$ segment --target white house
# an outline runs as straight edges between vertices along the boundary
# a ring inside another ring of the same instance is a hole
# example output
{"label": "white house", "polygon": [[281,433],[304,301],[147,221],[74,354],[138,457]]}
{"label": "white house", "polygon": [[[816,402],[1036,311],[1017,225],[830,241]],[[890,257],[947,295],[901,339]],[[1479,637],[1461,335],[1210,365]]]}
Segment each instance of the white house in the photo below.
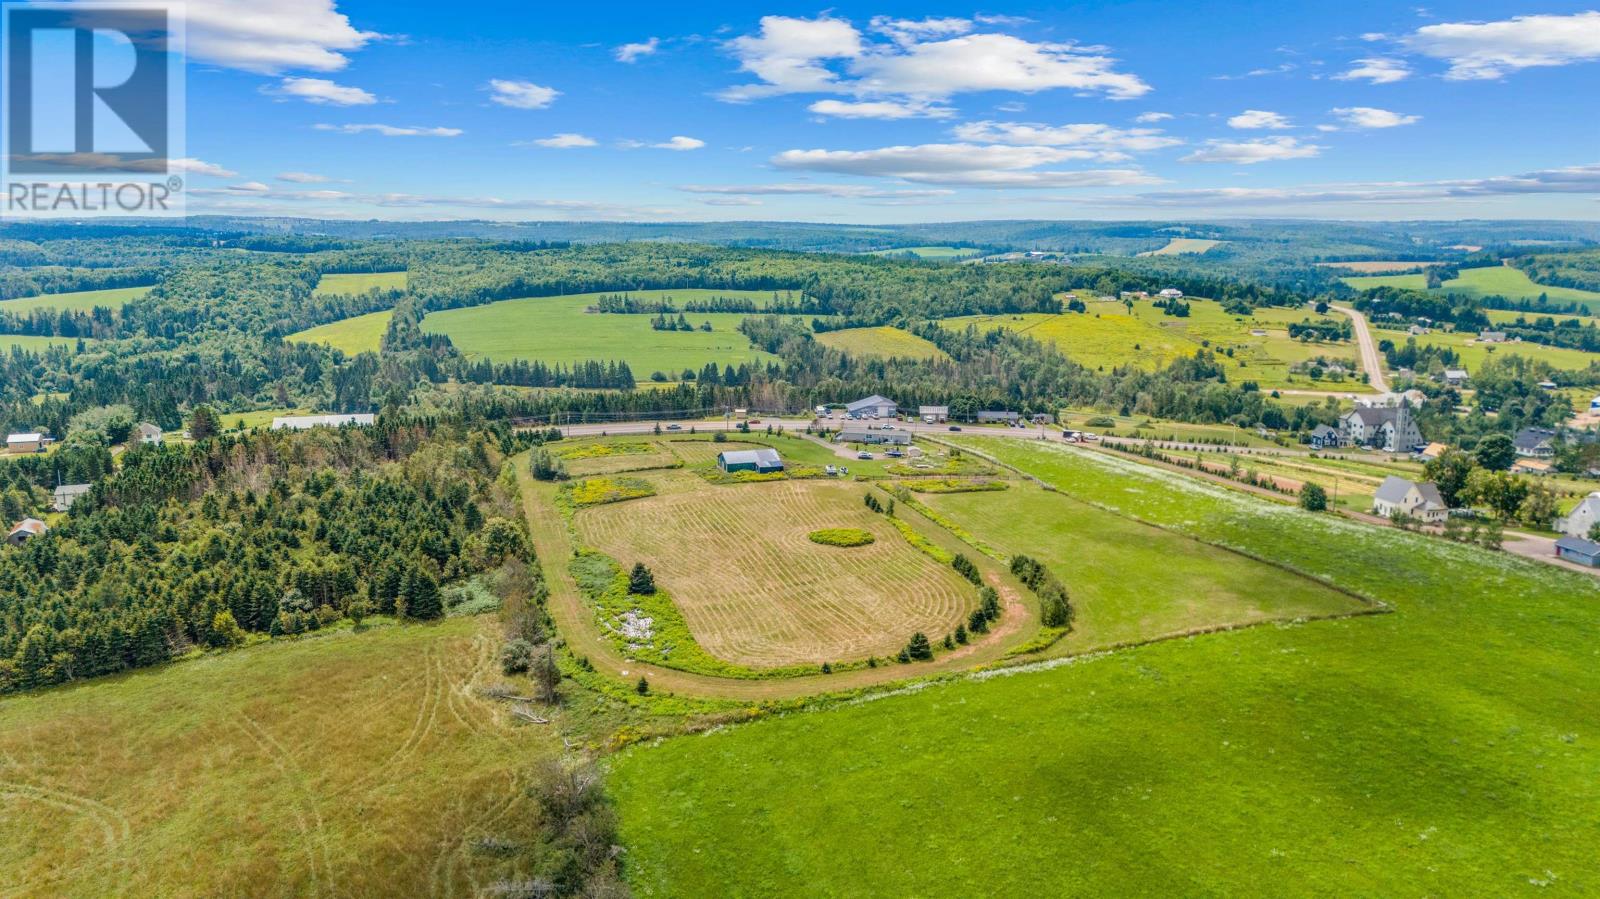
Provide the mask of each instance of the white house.
{"label": "white house", "polygon": [[148,422],[142,422],[135,428],[137,438],[140,443],[146,445],[160,445],[163,440],[163,431],[159,426]]}
{"label": "white house", "polygon": [[1395,476],[1389,476],[1379,487],[1375,494],[1373,512],[1379,516],[1390,517],[1397,513],[1429,523],[1438,523],[1444,521],[1449,511],[1435,484],[1428,482],[1417,483]]}
{"label": "white house", "polygon": [[1587,539],[1591,529],[1596,523],[1600,523],[1600,492],[1592,492],[1566,517],[1558,521],[1557,526],[1561,532],[1573,537]]}
{"label": "white house", "polygon": [[90,483],[62,485],[55,488],[53,493],[52,510],[59,512],[67,512],[78,498],[89,492],[92,487]]}
{"label": "white house", "polygon": [[1175,288],[1168,288],[1160,290],[1159,294],[1162,298],[1173,299],[1181,299],[1184,295],[1182,291]]}
{"label": "white house", "polygon": [[1423,442],[1421,433],[1410,413],[1409,405],[1403,399],[1397,407],[1359,407],[1344,415],[1340,420],[1346,443],[1353,446],[1366,446],[1385,452],[1408,452]]}

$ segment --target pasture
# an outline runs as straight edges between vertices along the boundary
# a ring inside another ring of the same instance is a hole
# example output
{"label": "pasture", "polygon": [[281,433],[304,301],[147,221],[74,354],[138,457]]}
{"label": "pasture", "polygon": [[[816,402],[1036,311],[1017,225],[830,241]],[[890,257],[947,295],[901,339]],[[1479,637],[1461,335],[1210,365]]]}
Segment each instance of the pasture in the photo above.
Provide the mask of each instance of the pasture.
{"label": "pasture", "polygon": [[364,352],[378,352],[392,316],[392,311],[380,311],[332,322],[289,335],[284,339],[292,342],[324,344],[351,356]]}
{"label": "pasture", "polygon": [[374,290],[405,290],[408,282],[407,272],[403,271],[360,273],[331,273],[322,275],[315,290],[316,295],[358,295]]}
{"label": "pasture", "polygon": [[1405,273],[1419,271],[1434,263],[1423,261],[1410,261],[1394,260],[1387,261],[1318,262],[1314,264],[1320,267],[1331,268],[1369,275]]}
{"label": "pasture", "polygon": [[1304,342],[1288,337],[1288,325],[1317,317],[1307,309],[1260,308],[1248,316],[1230,315],[1215,301],[1187,297],[1190,315],[1182,318],[1165,315],[1152,301],[1135,301],[1131,311],[1122,303],[1110,300],[1089,300],[1086,313],[967,316],[942,320],[944,327],[962,328],[972,324],[982,329],[1007,328],[1055,345],[1070,358],[1090,368],[1105,369],[1131,365],[1153,371],[1207,347],[1215,351],[1231,382],[1253,381],[1263,388],[1335,389],[1364,392],[1370,389],[1357,377],[1315,381],[1307,375],[1291,373],[1290,367],[1319,356],[1344,363],[1352,373],[1356,368],[1356,352],[1352,342]]}
{"label": "pasture", "polygon": [[499,678],[496,629],[491,619],[457,618],[426,626],[373,626],[362,632],[332,631],[0,700],[0,862],[6,895],[102,896],[211,895],[457,895],[478,893],[500,878],[526,876],[513,857],[474,848],[481,837],[521,841],[537,835],[537,811],[526,791],[533,762],[562,752],[553,729],[513,727],[506,709],[479,696],[475,687]]}
{"label": "pasture", "polygon": [[1156,250],[1148,251],[1136,254],[1140,256],[1157,256],[1193,254],[1197,255],[1204,254],[1224,242],[1220,240],[1188,238],[1172,238],[1166,245]]}
{"label": "pasture", "polygon": [[[845,662],[894,655],[914,631],[923,631],[937,638],[953,630],[977,606],[977,591],[953,571],[913,548],[888,519],[863,507],[864,485],[837,481],[791,480],[714,487],[688,471],[652,474],[659,496],[579,510],[573,520],[580,541],[617,560],[625,571],[641,560],[653,571],[658,588],[669,594],[697,644],[716,659],[753,669]],[[852,527],[873,535],[871,544],[846,548],[819,545],[808,538],[811,531]]]}
{"label": "pasture", "polygon": [[[710,361],[722,365],[770,361],[776,358],[752,346],[736,326],[746,316],[738,313],[685,314],[695,327],[710,321],[713,331],[658,331],[651,328],[652,315],[588,313],[584,311],[606,293],[593,293],[507,300],[485,305],[435,312],[425,317],[422,326],[426,332],[446,334],[466,356],[504,362],[518,359],[565,365],[591,360],[626,361],[641,382],[659,370],[675,381],[685,368],[698,371]],[[629,292],[634,298],[684,301],[698,294],[770,300],[771,291],[654,290]]]}
{"label": "pasture", "polygon": [[[1497,295],[1513,300],[1535,300],[1543,294],[1552,302],[1581,304],[1589,314],[1600,312],[1600,293],[1578,289],[1543,285],[1533,281],[1522,270],[1507,266],[1460,269],[1461,278],[1444,282],[1438,292],[1455,293],[1475,297]],[[1358,290],[1384,286],[1421,290],[1426,289],[1426,278],[1420,274],[1343,278],[1344,283]]]}
{"label": "pasture", "polygon": [[[611,785],[621,811],[631,879],[638,895],[712,895],[736,881],[750,894],[973,895],[1231,895],[1271,890],[1282,894],[1587,894],[1599,890],[1593,809],[1600,805],[1600,744],[1591,738],[1600,671],[1594,664],[1600,584],[1584,575],[1422,536],[1306,513],[1128,460],[1024,441],[970,440],[1082,499],[1183,533],[1206,537],[1384,600],[1393,613],[1199,636],[949,683],[862,703],[633,748],[614,760]],[[1115,573],[1139,581],[1150,569],[1118,565]]]}
{"label": "pasture", "polygon": [[57,293],[0,301],[0,312],[24,315],[36,309],[73,312],[88,312],[96,308],[120,309],[124,305],[147,294],[153,288],[147,286]]}
{"label": "pasture", "polygon": [[[1529,359],[1546,362],[1556,369],[1577,370],[1587,368],[1592,361],[1600,361],[1600,355],[1563,347],[1555,347],[1523,341],[1500,343],[1479,343],[1475,333],[1434,331],[1414,337],[1418,344],[1448,347],[1460,356],[1462,365],[1469,371],[1476,371],[1489,357],[1517,355]],[[1374,329],[1375,339],[1388,339],[1401,346],[1411,337],[1403,332]]]}
{"label": "pasture", "polygon": [[51,347],[58,347],[75,350],[80,340],[88,347],[92,347],[97,341],[90,338],[77,338],[0,334],[0,350],[8,350],[14,347],[31,352],[40,352]]}
{"label": "pasture", "polygon": [[948,355],[931,342],[899,328],[884,326],[882,327],[858,328],[824,332],[817,335],[816,340],[823,345],[860,357],[949,360]]}

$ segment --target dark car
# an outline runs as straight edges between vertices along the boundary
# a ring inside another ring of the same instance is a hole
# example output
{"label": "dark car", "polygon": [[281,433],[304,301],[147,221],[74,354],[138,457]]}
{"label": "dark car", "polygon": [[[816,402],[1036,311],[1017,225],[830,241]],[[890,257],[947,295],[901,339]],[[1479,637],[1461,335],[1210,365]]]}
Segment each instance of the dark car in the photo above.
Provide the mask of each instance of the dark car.
{"label": "dark car", "polygon": [[958,432],[963,429],[959,426],[955,425],[951,425],[947,430],[954,432]]}

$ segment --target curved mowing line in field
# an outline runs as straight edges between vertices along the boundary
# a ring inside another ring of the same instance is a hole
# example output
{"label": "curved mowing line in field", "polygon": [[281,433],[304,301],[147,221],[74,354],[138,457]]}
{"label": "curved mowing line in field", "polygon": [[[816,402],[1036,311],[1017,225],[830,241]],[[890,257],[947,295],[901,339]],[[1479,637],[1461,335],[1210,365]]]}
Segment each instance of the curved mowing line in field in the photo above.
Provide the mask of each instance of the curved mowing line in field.
{"label": "curved mowing line in field", "polygon": [[[936,639],[955,626],[977,601],[972,587],[909,547],[888,522],[862,508],[856,491],[834,486],[791,481],[697,490],[582,511],[575,521],[585,541],[629,565],[644,560],[679,606],[696,640],[713,656],[755,668],[845,660],[896,652],[913,631],[922,630]],[[811,543],[808,534],[819,527],[860,527],[873,533],[878,542],[843,553]]]}

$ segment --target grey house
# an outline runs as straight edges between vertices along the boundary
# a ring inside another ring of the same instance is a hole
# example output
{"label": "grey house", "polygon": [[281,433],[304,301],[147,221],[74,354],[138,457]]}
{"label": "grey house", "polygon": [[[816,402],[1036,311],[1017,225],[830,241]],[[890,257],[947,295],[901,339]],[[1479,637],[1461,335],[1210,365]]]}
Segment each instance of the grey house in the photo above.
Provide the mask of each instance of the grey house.
{"label": "grey house", "polygon": [[1422,435],[1410,413],[1409,406],[1403,401],[1398,407],[1358,407],[1341,418],[1341,429],[1345,443],[1349,445],[1369,447],[1386,452],[1405,452],[1422,443]]}
{"label": "grey house", "polygon": [[977,411],[977,421],[980,423],[987,423],[1000,422],[1011,424],[1018,422],[1020,416],[1017,412],[1009,411],[1002,411],[990,410],[990,411]]}
{"label": "grey house", "polygon": [[67,512],[77,499],[90,491],[93,485],[85,483],[85,484],[62,485],[55,488],[53,495],[52,510],[59,512]]}
{"label": "grey house", "polygon": [[846,413],[853,418],[874,417],[885,418],[894,418],[898,413],[898,404],[880,395],[872,395],[846,405]]}

